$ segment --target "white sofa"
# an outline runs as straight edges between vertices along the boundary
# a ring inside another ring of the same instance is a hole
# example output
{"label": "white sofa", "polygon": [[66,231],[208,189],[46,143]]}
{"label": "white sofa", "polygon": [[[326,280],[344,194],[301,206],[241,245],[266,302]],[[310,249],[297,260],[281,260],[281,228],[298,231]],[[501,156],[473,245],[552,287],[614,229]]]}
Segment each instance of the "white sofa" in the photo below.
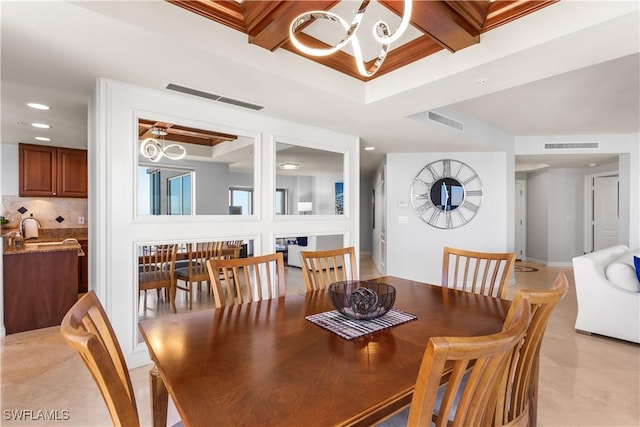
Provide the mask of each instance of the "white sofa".
{"label": "white sofa", "polygon": [[344,246],[343,241],[343,235],[323,235],[319,236],[309,236],[307,239],[307,246],[302,246],[295,244],[288,245],[287,253],[287,262],[289,266],[294,266],[300,268],[302,267],[300,255],[300,251],[320,251],[341,248]]}
{"label": "white sofa", "polygon": [[633,342],[640,343],[640,282],[636,274],[633,262],[634,254],[640,257],[640,251],[632,252],[627,246],[618,245],[573,258],[573,266],[578,306],[578,312],[575,325],[576,331],[598,334]]}

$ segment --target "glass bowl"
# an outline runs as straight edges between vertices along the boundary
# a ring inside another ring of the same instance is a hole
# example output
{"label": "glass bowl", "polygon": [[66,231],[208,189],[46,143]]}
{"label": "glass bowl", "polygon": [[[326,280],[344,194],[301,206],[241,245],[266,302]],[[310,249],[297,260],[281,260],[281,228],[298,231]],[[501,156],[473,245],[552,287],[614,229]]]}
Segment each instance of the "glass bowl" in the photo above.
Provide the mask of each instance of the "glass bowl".
{"label": "glass bowl", "polygon": [[333,305],[339,312],[348,317],[357,320],[370,320],[381,316],[385,314],[392,308],[395,301],[396,291],[393,286],[383,283],[372,281],[349,280],[336,282],[331,284],[328,289],[330,299]]}

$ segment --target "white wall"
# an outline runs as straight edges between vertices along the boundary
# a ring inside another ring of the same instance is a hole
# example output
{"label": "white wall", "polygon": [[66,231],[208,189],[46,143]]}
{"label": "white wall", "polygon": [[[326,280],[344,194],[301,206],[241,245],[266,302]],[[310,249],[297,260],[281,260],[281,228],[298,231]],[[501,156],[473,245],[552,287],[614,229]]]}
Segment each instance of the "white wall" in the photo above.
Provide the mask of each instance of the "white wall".
{"label": "white wall", "polygon": [[[357,137],[272,118],[260,113],[180,95],[138,87],[99,78],[90,110],[89,166],[90,177],[89,217],[92,222],[89,239],[92,255],[91,282],[105,307],[131,368],[149,362],[146,346],[137,340],[137,260],[135,254],[136,245],[143,243],[237,239],[253,239],[256,255],[273,252],[276,236],[338,234],[344,235],[344,244],[358,247],[359,185],[359,141]],[[251,216],[206,215],[188,216],[136,217],[134,206],[137,142],[137,118],[140,114],[148,118],[180,123],[195,128],[214,128],[221,131],[255,138],[256,175],[254,179],[256,213]],[[304,141],[315,148],[343,153],[348,167],[344,177],[345,215],[274,216],[275,174],[275,142],[280,136],[292,141]]]}
{"label": "white wall", "polygon": [[[508,187],[513,193],[513,181],[510,187],[505,179],[507,168],[507,154],[503,152],[484,152],[480,153],[423,153],[401,154],[392,153],[387,155],[386,169],[386,274],[432,283],[440,283],[443,247],[448,246],[491,252],[506,252],[509,246],[508,227],[513,228],[512,219],[508,221]],[[453,159],[466,163],[477,173],[483,184],[484,196],[478,213],[468,224],[456,229],[443,230],[432,227],[421,220],[413,210],[410,198],[410,188],[414,178],[425,165],[440,159]]]}

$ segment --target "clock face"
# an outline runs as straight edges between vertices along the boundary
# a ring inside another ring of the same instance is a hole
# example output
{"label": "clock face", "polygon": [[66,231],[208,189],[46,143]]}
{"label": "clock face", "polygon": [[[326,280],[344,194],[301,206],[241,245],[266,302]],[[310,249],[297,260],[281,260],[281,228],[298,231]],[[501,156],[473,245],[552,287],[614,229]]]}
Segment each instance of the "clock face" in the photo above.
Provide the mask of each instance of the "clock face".
{"label": "clock face", "polygon": [[457,228],[466,224],[475,216],[478,211],[483,198],[482,182],[473,169],[464,163],[453,159],[442,159],[428,164],[417,174],[411,187],[411,199],[413,208],[418,216],[425,222],[434,227],[442,229],[450,229]]}

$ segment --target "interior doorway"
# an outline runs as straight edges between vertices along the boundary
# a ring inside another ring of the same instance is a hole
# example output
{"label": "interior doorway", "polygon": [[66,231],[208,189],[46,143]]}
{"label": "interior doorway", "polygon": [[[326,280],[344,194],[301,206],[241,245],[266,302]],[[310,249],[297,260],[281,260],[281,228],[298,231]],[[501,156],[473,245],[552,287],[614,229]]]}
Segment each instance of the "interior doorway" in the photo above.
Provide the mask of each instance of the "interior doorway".
{"label": "interior doorway", "polygon": [[585,252],[588,253],[618,244],[619,214],[619,181],[617,173],[607,173],[605,174],[590,175],[585,177],[586,200],[585,219]]}

